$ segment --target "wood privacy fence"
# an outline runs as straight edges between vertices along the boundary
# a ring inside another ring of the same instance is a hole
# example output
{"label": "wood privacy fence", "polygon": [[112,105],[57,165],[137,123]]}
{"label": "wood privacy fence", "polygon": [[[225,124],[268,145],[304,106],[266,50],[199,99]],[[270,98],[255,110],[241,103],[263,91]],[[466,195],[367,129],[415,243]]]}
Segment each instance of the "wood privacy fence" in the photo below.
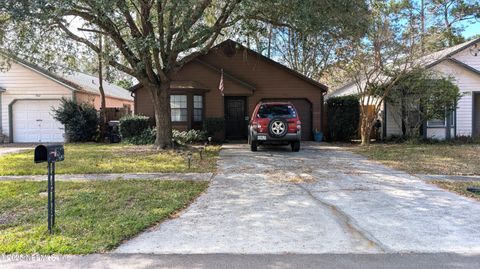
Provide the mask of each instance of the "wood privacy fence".
{"label": "wood privacy fence", "polygon": [[115,108],[106,108],[105,112],[106,116],[107,122],[110,121],[118,120],[124,116],[131,114],[131,111],[127,108],[117,108],[113,107]]}

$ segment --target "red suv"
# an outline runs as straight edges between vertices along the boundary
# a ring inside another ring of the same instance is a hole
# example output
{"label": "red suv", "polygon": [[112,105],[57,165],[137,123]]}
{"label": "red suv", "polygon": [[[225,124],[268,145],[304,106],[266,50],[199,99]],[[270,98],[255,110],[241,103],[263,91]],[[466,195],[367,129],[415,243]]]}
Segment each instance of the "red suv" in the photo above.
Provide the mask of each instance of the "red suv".
{"label": "red suv", "polygon": [[248,142],[252,151],[257,151],[258,145],[267,144],[281,144],[283,145],[290,144],[293,152],[297,152],[300,150],[301,132],[301,122],[294,106],[288,102],[260,102],[255,108],[249,124],[248,133]]}

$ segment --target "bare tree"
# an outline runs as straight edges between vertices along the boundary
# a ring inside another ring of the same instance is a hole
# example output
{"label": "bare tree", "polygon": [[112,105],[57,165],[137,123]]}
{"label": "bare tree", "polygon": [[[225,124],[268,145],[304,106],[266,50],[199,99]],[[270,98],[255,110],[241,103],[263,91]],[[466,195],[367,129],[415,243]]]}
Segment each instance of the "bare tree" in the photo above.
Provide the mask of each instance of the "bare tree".
{"label": "bare tree", "polygon": [[367,34],[361,41],[353,43],[348,54],[342,56],[349,59],[348,63],[343,67],[348,77],[352,78],[356,86],[357,92],[360,98],[360,127],[361,141],[362,145],[368,145],[370,141],[371,132],[375,123],[376,117],[380,111],[383,103],[396,84],[396,82],[406,76],[411,69],[420,64],[417,60],[417,40],[419,39],[414,37],[419,33],[409,30],[401,30],[408,28],[401,23],[409,23],[409,21],[403,19],[402,7],[394,3],[387,1],[380,1],[370,0],[371,12],[371,18],[369,28]]}

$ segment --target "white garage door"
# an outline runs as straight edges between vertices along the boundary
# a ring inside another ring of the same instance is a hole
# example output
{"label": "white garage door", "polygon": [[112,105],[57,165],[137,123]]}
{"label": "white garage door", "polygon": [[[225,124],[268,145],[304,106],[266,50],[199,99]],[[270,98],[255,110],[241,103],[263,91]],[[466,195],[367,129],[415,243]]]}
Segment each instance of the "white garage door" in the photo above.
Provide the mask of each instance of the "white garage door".
{"label": "white garage door", "polygon": [[18,100],[13,106],[12,110],[13,118],[13,142],[64,142],[64,129],[63,125],[54,119],[52,115],[52,108],[58,108],[60,104],[60,100]]}

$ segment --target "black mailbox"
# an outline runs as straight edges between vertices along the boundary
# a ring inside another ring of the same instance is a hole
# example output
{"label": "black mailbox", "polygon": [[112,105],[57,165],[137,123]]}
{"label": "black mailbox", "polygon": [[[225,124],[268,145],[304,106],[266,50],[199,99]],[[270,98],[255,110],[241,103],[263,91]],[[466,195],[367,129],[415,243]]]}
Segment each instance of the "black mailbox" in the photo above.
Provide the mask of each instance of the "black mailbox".
{"label": "black mailbox", "polygon": [[47,162],[51,163],[52,162],[56,162],[63,161],[64,159],[64,149],[63,145],[55,144],[57,145],[40,145],[36,146],[34,154],[34,162],[36,163]]}

